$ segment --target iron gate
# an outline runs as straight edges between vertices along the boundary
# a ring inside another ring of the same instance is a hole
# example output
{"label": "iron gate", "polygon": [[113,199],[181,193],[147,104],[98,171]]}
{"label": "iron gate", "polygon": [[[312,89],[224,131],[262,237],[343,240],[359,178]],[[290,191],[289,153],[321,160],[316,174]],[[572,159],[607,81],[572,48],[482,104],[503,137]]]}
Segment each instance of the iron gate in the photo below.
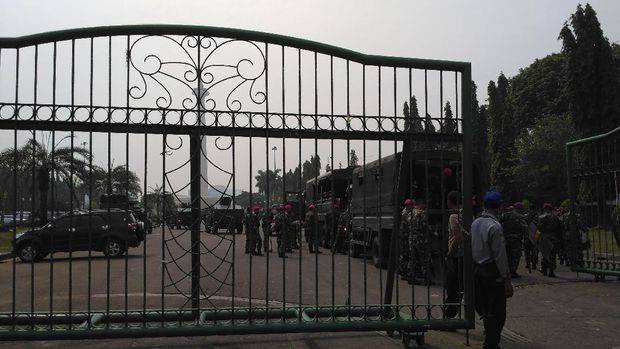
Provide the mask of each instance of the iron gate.
{"label": "iron gate", "polygon": [[620,127],[606,134],[567,143],[566,148],[568,169],[569,193],[571,201],[570,242],[569,252],[572,270],[580,272],[593,273],[598,279],[607,275],[620,276],[620,201],[618,182],[618,175],[620,171],[620,161],[618,150],[620,143]]}
{"label": "iron gate", "polygon": [[[469,63],[372,56],[290,37],[238,30],[185,26],[120,26],[62,31],[0,40],[0,123],[2,158],[3,225],[11,229],[5,234],[17,255],[1,264],[0,339],[85,338],[363,330],[409,330],[473,328],[474,316],[469,240],[464,239],[465,262],[458,265],[459,298],[446,304],[443,277],[447,218],[446,195],[457,189],[466,227],[472,222],[472,196],[470,116],[471,72]],[[415,199],[429,221],[419,253],[400,243],[400,215],[405,197]],[[411,275],[397,276],[404,252],[420,257],[406,266],[424,270],[423,285]],[[309,226],[305,217],[310,205],[316,206],[317,223]],[[321,244],[322,254],[308,252],[309,240]],[[264,243],[264,256],[255,255],[258,241]],[[444,313],[449,306],[459,310],[449,317]]]}

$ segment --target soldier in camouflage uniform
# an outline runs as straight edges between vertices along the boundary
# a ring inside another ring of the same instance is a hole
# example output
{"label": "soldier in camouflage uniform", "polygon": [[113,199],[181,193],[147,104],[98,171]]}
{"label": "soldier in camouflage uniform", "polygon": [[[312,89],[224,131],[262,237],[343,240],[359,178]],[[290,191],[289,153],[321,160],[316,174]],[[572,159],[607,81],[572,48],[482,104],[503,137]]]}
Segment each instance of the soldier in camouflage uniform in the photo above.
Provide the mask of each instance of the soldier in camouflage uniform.
{"label": "soldier in camouflage uniform", "polygon": [[292,253],[292,248],[298,248],[296,241],[296,231],[295,226],[293,220],[293,214],[292,210],[293,206],[289,204],[286,204],[284,213],[285,221],[284,229],[286,237],[286,252]]}
{"label": "soldier in camouflage uniform", "polygon": [[422,284],[431,285],[432,283],[430,272],[431,270],[431,259],[430,250],[428,244],[428,240],[429,230],[427,216],[425,211],[422,207],[418,206],[413,209],[410,226],[409,243],[410,256],[409,269],[413,277],[413,282],[417,284]]}
{"label": "soldier in camouflage uniform", "polygon": [[277,211],[275,204],[270,211],[268,208],[264,209],[261,218],[261,222],[263,233],[263,248],[264,252],[271,252],[270,242],[271,230],[271,225],[274,216]]}
{"label": "soldier in camouflage uniform", "polygon": [[349,235],[348,235],[351,230],[351,218],[350,211],[347,209],[346,211],[342,212],[339,216],[337,224],[336,235],[334,244],[332,246],[332,252],[345,254],[347,253],[346,248],[349,239]]}
{"label": "soldier in camouflage uniform", "polygon": [[548,275],[550,277],[555,277],[554,271],[556,267],[556,260],[557,248],[560,244],[560,241],[562,237],[562,224],[558,216],[553,211],[553,207],[551,204],[545,203],[543,207],[543,213],[539,218],[539,230],[541,234],[541,239],[547,239],[551,244],[553,246],[549,252],[543,254],[543,259],[541,265],[541,271],[544,275]]}
{"label": "soldier in camouflage uniform", "polygon": [[261,237],[259,232],[259,228],[261,224],[260,215],[260,209],[259,207],[255,207],[253,211],[253,234],[254,232],[253,239],[253,245],[252,245],[254,252],[254,254],[258,256],[262,256],[261,249],[262,251],[262,242]]}
{"label": "soldier in camouflage uniform", "polygon": [[253,252],[254,241],[253,238],[253,228],[254,224],[253,219],[253,215],[251,207],[247,207],[244,216],[244,220],[243,220],[245,232],[245,254],[249,254]]}
{"label": "soldier in camouflage uniform", "polygon": [[317,222],[317,218],[316,209],[315,205],[310,205],[306,213],[305,218],[305,234],[307,238],[310,253],[322,253],[319,249],[317,242],[317,238],[319,234],[318,230],[319,226]]}
{"label": "soldier in camouflage uniform", "polygon": [[526,211],[523,205],[518,205],[520,206],[514,208],[525,217],[526,223],[528,227],[528,231],[524,239],[524,251],[526,264],[526,268],[530,270],[537,269],[538,259],[538,250],[532,241],[529,236],[529,226],[533,223],[537,225],[538,220],[538,216],[534,210]]}
{"label": "soldier in camouflage uniform", "polygon": [[411,280],[410,268],[411,252],[410,242],[411,224],[413,217],[413,210],[415,205],[415,201],[411,199],[407,199],[404,203],[404,207],[401,213],[400,232],[400,243],[399,245],[401,249],[399,256],[398,272],[403,280]]}
{"label": "soldier in camouflage uniform", "polygon": [[509,206],[504,214],[502,214],[499,220],[503,230],[507,254],[510,273],[512,278],[521,278],[517,271],[522,252],[522,245],[524,237],[526,236],[528,227],[524,216],[519,213],[515,208],[517,206],[522,207],[522,203],[518,202],[513,206]]}
{"label": "soldier in camouflage uniform", "polygon": [[272,225],[273,225],[273,230],[276,235],[277,246],[278,256],[281,258],[287,258],[286,254],[287,238],[286,230],[287,220],[284,205],[279,205],[277,214],[274,217]]}

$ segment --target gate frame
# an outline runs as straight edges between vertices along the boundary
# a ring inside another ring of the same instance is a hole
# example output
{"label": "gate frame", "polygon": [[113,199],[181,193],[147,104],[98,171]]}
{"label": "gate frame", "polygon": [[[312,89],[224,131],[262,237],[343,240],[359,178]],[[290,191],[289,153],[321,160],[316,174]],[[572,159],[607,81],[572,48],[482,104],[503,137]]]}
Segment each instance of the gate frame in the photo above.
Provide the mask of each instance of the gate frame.
{"label": "gate frame", "polygon": [[[20,314],[0,314],[0,324],[12,324],[14,329],[0,333],[0,340],[113,338],[244,334],[302,332],[394,330],[423,331],[430,329],[473,329],[475,323],[473,277],[473,264],[465,262],[464,267],[464,318],[453,320],[382,319],[390,310],[392,282],[389,297],[387,286],[384,307],[369,304],[365,314],[374,313],[381,314],[382,321],[358,321],[318,323],[312,322],[249,324],[201,326],[118,328],[97,328],[92,326],[116,315],[93,311],[89,320],[84,313],[58,313],[47,316],[43,314],[30,317]],[[203,26],[175,25],[123,25],[63,30],[12,38],[0,38],[0,49],[16,49],[48,43],[91,38],[142,35],[168,35],[218,37],[259,42],[315,52],[370,66],[445,71],[461,73],[461,86],[460,90],[462,134],[417,135],[422,141],[437,138],[462,140],[462,198],[472,198],[472,153],[471,86],[471,63],[451,61],[369,55],[342,48],[307,40],[281,35],[245,30]],[[0,121],[0,130],[23,130],[92,132],[168,134],[189,135],[195,144],[201,135],[251,136],[256,137],[268,132],[270,137],[332,139],[332,135],[302,130],[293,132],[285,129],[252,129],[178,125],[104,124],[63,121],[44,122],[14,119]],[[79,322],[83,317],[88,329],[58,330],[15,330],[15,326],[37,320],[37,324],[62,323],[62,319]],[[193,310],[132,311],[126,316],[139,318],[143,321],[162,321],[171,316],[181,318],[190,316],[199,321]],[[199,320],[211,316],[218,317],[228,314],[231,319],[255,316],[240,307],[232,311],[225,309],[213,311],[202,310]],[[199,217],[199,184],[192,178],[191,188],[192,216]],[[378,131],[363,139],[374,140],[386,139],[404,141],[413,139],[412,135],[403,133],[384,138]],[[470,226],[473,219],[471,200],[463,200],[463,219],[465,226]],[[470,239],[464,236],[464,261],[471,261]],[[391,267],[386,282],[394,280],[394,255],[390,255]],[[195,224],[191,227],[192,245],[195,245],[199,227]],[[193,176],[199,172],[199,162],[190,164]],[[331,310],[324,306],[318,306],[318,312]],[[336,312],[347,310],[347,306],[336,307]],[[348,305],[349,315],[358,310]],[[301,318],[301,313],[294,316]]]}

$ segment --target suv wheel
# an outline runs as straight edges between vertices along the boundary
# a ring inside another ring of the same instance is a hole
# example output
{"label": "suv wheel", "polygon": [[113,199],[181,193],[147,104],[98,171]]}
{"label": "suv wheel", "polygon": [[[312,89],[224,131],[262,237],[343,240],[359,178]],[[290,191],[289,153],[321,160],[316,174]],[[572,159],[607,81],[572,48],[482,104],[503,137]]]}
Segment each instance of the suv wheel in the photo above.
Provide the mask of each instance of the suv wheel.
{"label": "suv wheel", "polygon": [[109,238],[106,242],[103,249],[103,253],[108,257],[116,257],[121,256],[125,253],[125,248],[124,244],[120,239],[116,238]]}
{"label": "suv wheel", "polygon": [[21,261],[29,263],[38,261],[40,258],[39,251],[37,246],[31,242],[25,242],[19,246],[17,250],[17,254]]}

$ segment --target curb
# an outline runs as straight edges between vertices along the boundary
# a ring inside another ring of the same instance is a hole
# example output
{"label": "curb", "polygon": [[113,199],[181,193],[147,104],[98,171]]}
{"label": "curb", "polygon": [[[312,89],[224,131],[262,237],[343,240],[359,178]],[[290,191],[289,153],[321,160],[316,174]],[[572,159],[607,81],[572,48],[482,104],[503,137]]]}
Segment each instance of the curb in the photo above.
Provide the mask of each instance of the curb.
{"label": "curb", "polygon": [[11,252],[6,252],[4,253],[0,253],[0,261],[6,260],[15,257],[15,255]]}

